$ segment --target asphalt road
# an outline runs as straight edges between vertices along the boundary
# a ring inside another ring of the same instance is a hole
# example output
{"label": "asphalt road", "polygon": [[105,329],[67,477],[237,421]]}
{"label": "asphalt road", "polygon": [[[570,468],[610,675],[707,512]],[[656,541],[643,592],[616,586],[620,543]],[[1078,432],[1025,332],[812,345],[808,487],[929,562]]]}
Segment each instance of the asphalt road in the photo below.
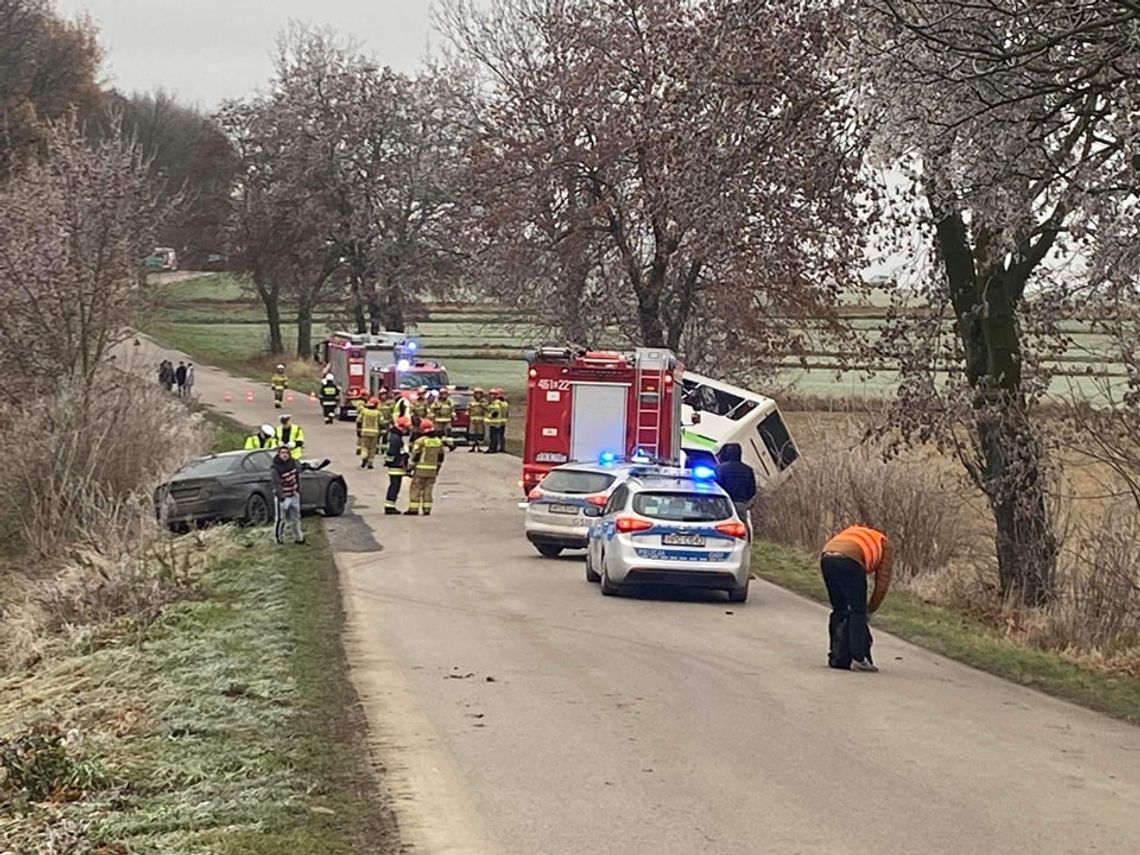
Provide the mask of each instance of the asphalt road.
{"label": "asphalt road", "polygon": [[[355,470],[351,425],[321,425],[316,406],[299,394],[292,407],[313,453],[329,457],[348,475],[353,513],[330,523],[348,619],[348,656],[372,731],[372,746],[393,792],[403,834],[417,851],[432,853],[648,853],[662,855],[705,853],[961,853],[1134,853],[1140,850],[1140,730],[967,668],[879,632],[875,635],[880,674],[839,673],[825,668],[826,610],[772,586],[754,582],[750,603],[730,607],[718,594],[607,599],[585,581],[581,559],[542,560],[522,537],[517,460],[458,452],[447,459],[437,491],[432,518],[383,517],[384,474]],[[203,401],[254,425],[274,418],[268,389],[199,366],[197,390]]]}

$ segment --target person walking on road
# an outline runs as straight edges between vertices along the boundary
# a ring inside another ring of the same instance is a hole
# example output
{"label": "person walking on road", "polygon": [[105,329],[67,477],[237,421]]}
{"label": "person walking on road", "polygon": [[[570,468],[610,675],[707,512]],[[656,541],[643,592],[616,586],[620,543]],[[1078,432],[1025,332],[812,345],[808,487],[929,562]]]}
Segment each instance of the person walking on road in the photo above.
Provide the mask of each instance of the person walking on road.
{"label": "person walking on road", "polygon": [[[821,570],[832,608],[829,620],[829,667],[873,672],[878,670],[871,659],[870,650],[871,641],[866,618],[878,609],[887,593],[892,573],[893,547],[886,535],[874,529],[862,526],[849,526],[826,542],[821,555]],[[870,574],[875,576],[874,587],[869,603],[867,597],[867,578]]]}
{"label": "person walking on road", "polygon": [[751,537],[751,520],[750,507],[757,494],[755,474],[750,466],[742,462],[742,446],[738,443],[727,443],[721,449],[718,455],[718,464],[716,468],[716,481],[725,491],[733,502],[739,517],[748,526]]}
{"label": "person walking on road", "polygon": [[175,371],[175,381],[177,388],[179,397],[186,397],[185,389],[187,369],[185,363],[180,361]]}
{"label": "person walking on road", "polygon": [[409,505],[406,515],[419,515],[430,516],[433,504],[433,489],[444,459],[444,444],[442,439],[437,436],[434,424],[429,420],[424,420],[421,425],[421,435],[412,445],[409,461],[412,477]]}
{"label": "person walking on road", "polygon": [[340,398],[340,389],[336,382],[333,374],[329,373],[325,375],[319,390],[319,400],[322,407],[325,423],[330,425],[334,423],[336,411]]}
{"label": "person walking on road", "polygon": [[471,399],[468,404],[468,426],[467,437],[469,453],[477,453],[482,451],[481,446],[485,437],[485,420],[487,413],[488,403],[483,389],[476,387],[473,391]]}
{"label": "person walking on road", "polygon": [[299,459],[303,456],[304,442],[304,434],[300,426],[292,424],[290,415],[284,414],[279,418],[280,424],[276,432],[276,438],[280,444],[288,446],[291,450],[294,459]]}
{"label": "person walking on road", "polygon": [[276,445],[276,432],[272,425],[268,424],[263,424],[260,429],[247,437],[244,444],[244,449],[249,450],[264,449]]}
{"label": "person walking on road", "polygon": [[282,364],[278,364],[274,374],[270,377],[270,382],[275,404],[275,408],[281,409],[283,405],[283,400],[285,391],[288,387],[288,378],[285,372],[285,366]]}
{"label": "person walking on road", "polygon": [[272,464],[271,474],[274,493],[276,498],[275,539],[278,544],[283,544],[287,526],[290,530],[295,544],[304,544],[304,538],[301,520],[301,466],[292,456],[290,448],[283,443],[278,449]]}
{"label": "person walking on road", "polygon": [[376,454],[381,435],[381,413],[378,398],[372,397],[358,412],[357,423],[358,443],[361,458],[361,468],[373,469],[374,465],[373,461]]}
{"label": "person walking on road", "polygon": [[160,366],[159,377],[160,383],[166,391],[172,392],[176,383],[175,372],[173,365],[169,360],[163,360]]}
{"label": "person walking on road", "polygon": [[404,478],[407,474],[408,456],[406,443],[411,424],[410,416],[402,415],[396,417],[392,426],[387,435],[384,461],[389,478],[385,504],[385,515],[394,515],[399,513],[397,505]]}

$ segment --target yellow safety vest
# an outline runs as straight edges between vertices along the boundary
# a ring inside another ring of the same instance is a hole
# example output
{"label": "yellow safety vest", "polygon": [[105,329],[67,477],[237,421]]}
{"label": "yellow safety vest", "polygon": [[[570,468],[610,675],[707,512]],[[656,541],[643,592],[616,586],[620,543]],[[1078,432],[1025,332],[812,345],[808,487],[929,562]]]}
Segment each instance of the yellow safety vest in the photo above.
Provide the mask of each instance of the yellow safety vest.
{"label": "yellow safety vest", "polygon": [[432,419],[435,421],[448,424],[453,420],[454,414],[454,404],[449,400],[440,400],[432,407]]}
{"label": "yellow safety vest", "polygon": [[289,425],[290,432],[288,438],[286,438],[283,430],[284,426],[278,426],[275,433],[275,438],[278,443],[285,444],[292,441],[295,445],[291,452],[291,456],[295,459],[300,459],[303,455],[304,432],[298,425]]}
{"label": "yellow safety vest", "polygon": [[488,403],[485,398],[472,398],[468,405],[468,415],[471,423],[476,423],[483,422],[487,413],[487,409]]}
{"label": "yellow safety vest", "polygon": [[433,475],[437,472],[443,456],[443,441],[437,436],[421,436],[413,444],[411,458],[415,474],[420,475]]}

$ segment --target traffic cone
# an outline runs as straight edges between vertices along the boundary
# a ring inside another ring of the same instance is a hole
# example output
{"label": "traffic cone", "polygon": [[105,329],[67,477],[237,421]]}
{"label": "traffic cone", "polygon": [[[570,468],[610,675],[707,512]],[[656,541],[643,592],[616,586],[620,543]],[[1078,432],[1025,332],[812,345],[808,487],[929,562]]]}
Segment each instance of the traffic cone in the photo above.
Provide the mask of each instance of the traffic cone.
{"label": "traffic cone", "polygon": [[254,393],[251,391],[247,391],[246,396],[246,403],[253,403],[254,399]]}
{"label": "traffic cone", "polygon": [[294,403],[294,394],[290,391],[286,393],[285,400],[286,403]]}
{"label": "traffic cone", "polygon": [[317,397],[315,393],[311,392],[309,396],[309,399],[310,403],[315,404],[317,403]]}
{"label": "traffic cone", "polygon": [[228,403],[228,402],[232,402],[232,397],[231,393],[227,391],[224,395],[224,401]]}

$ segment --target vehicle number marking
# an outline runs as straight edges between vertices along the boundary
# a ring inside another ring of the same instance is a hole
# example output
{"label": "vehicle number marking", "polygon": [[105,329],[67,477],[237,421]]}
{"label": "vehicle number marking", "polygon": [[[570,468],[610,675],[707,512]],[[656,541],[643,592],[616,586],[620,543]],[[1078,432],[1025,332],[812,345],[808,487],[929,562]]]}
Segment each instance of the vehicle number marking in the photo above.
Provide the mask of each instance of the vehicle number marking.
{"label": "vehicle number marking", "polygon": [[[538,385],[540,389],[560,392],[565,391],[569,391],[571,387],[570,381],[563,379],[555,379],[543,378],[538,381]],[[558,400],[557,398],[551,399],[548,396],[548,400]]]}
{"label": "vehicle number marking", "polygon": [[700,535],[672,534],[665,534],[662,538],[663,545],[668,546],[697,546],[702,547],[706,545],[705,537]]}
{"label": "vehicle number marking", "polygon": [[577,515],[579,511],[579,508],[573,505],[557,504],[552,504],[550,507],[550,512],[556,514],[573,515]]}

